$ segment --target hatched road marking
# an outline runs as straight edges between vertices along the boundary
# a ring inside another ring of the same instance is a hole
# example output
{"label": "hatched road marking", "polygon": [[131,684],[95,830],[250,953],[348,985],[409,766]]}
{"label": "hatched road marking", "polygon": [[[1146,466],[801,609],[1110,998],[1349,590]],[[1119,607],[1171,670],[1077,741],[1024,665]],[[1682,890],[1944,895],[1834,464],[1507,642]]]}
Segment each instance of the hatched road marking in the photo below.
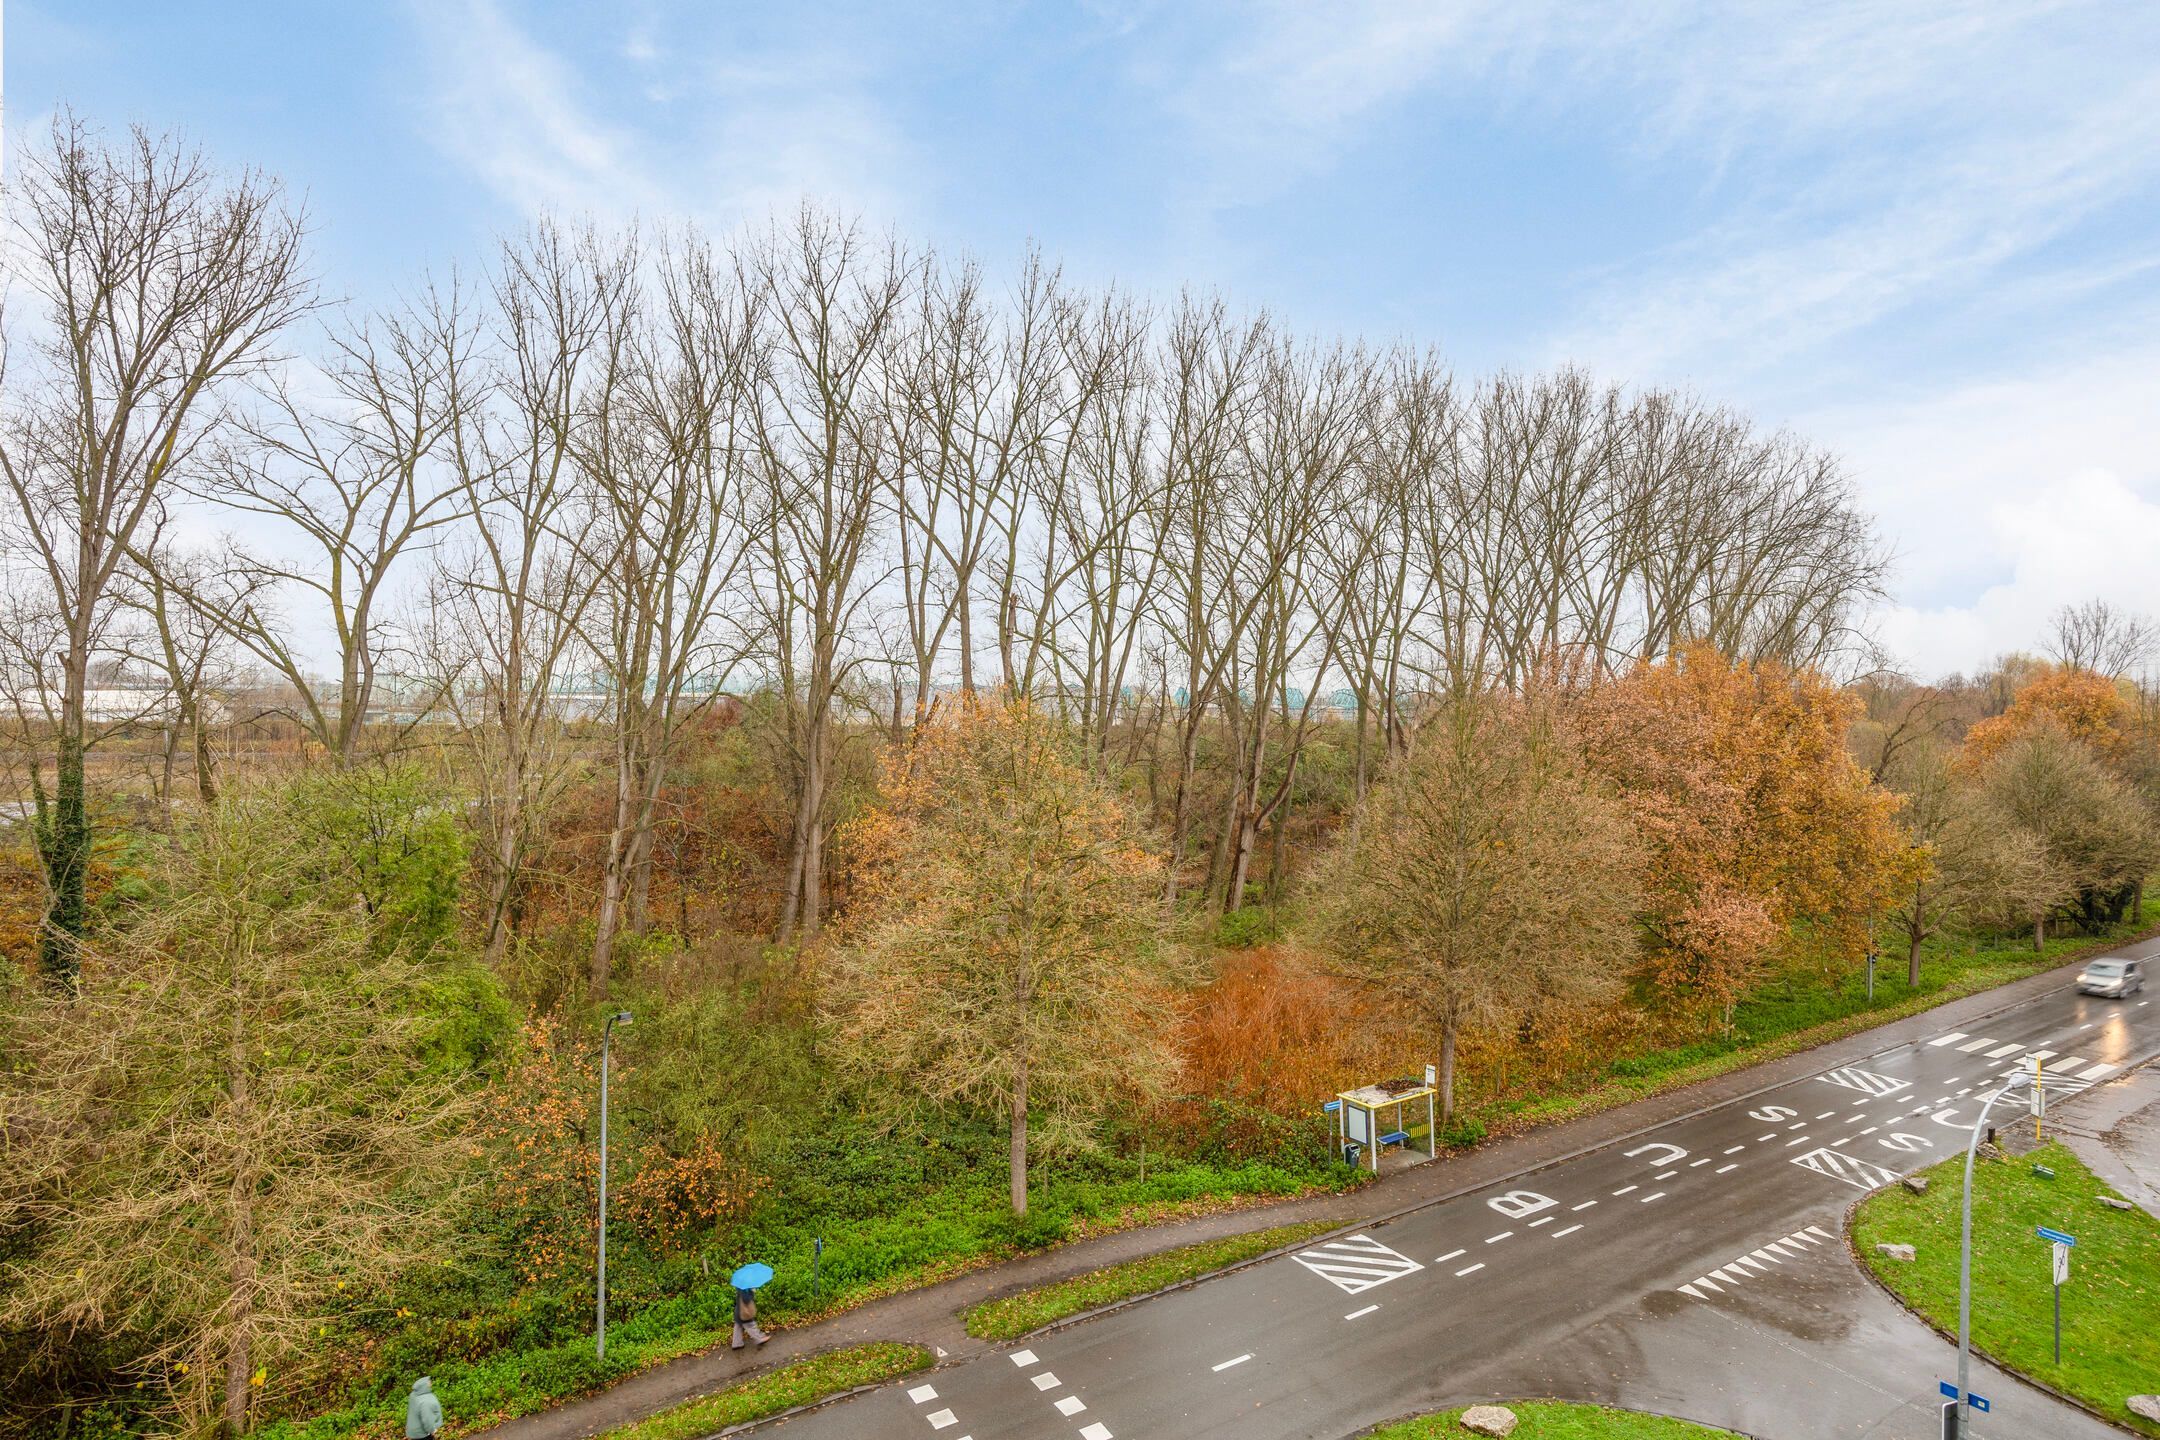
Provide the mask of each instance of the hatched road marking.
{"label": "hatched road marking", "polygon": [[1873,1189],[1887,1184],[1896,1178],[1893,1172],[1864,1160],[1824,1147],[1793,1157],[1791,1162],[1858,1188]]}
{"label": "hatched road marking", "polygon": [[1293,1255],[1298,1263],[1348,1294],[1353,1295],[1423,1269],[1421,1264],[1368,1236],[1351,1235]]}

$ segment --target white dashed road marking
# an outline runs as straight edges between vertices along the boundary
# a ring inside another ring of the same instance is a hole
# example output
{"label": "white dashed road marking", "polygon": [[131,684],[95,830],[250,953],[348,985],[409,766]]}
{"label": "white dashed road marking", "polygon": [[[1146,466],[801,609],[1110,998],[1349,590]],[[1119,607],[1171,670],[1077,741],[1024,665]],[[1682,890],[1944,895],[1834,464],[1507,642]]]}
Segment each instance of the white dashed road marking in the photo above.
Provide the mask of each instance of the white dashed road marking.
{"label": "white dashed road marking", "polygon": [[1374,1312],[1380,1308],[1376,1303],[1345,1315],[1344,1320],[1353,1320]]}
{"label": "white dashed road marking", "polygon": [[1086,1409],[1086,1404],[1076,1396],[1066,1396],[1054,1402],[1054,1406],[1062,1415],[1069,1417]]}
{"label": "white dashed road marking", "polygon": [[933,1385],[923,1385],[908,1390],[908,1396],[911,1401],[918,1404],[937,1398],[937,1392]]}
{"label": "white dashed road marking", "polygon": [[1480,1262],[1456,1271],[1455,1274],[1458,1278],[1465,1276],[1485,1268],[1484,1264]]}
{"label": "white dashed road marking", "polygon": [[941,1430],[957,1424],[957,1418],[951,1409],[942,1409],[931,1413],[926,1417],[933,1428]]}
{"label": "white dashed road marking", "polygon": [[1467,1253],[1463,1248],[1458,1248],[1443,1255],[1436,1257],[1434,1264],[1444,1263]]}
{"label": "white dashed road marking", "polygon": [[1023,1368],[1037,1362],[1038,1356],[1030,1349],[1023,1349],[1012,1354],[1010,1358],[1015,1365]]}
{"label": "white dashed road marking", "polygon": [[1712,1173],[1720,1175],[1737,1168],[1737,1162],[1729,1162]]}
{"label": "white dashed road marking", "polygon": [[1639,1203],[1650,1203],[1665,1197],[1666,1192],[1660,1191],[1643,1197]]}
{"label": "white dashed road marking", "polygon": [[1576,1232],[1584,1228],[1581,1224],[1575,1224],[1561,1230],[1553,1232],[1549,1238],[1557,1239]]}
{"label": "white dashed road marking", "polygon": [[1092,1423],[1082,1428],[1079,1433],[1082,1440],[1113,1440],[1112,1433],[1106,1426],[1100,1423]]}
{"label": "white dashed road marking", "polygon": [[1213,1371],[1218,1373],[1248,1361],[1253,1358],[1251,1353],[1246,1353],[1210,1367]]}
{"label": "white dashed road marking", "polygon": [[1046,1391],[1057,1387],[1062,1383],[1053,1371],[1045,1371],[1032,1377],[1031,1381],[1039,1391]]}
{"label": "white dashed road marking", "polygon": [[1515,1231],[1509,1230],[1487,1237],[1484,1242],[1489,1245],[1504,1240],[1512,1235]]}

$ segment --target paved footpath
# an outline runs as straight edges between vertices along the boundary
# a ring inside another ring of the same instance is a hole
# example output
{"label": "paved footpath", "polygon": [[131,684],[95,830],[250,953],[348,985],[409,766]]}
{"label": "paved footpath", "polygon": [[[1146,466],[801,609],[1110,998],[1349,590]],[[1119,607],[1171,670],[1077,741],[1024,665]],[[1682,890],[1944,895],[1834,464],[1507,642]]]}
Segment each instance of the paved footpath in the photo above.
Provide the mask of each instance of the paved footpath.
{"label": "paved footpath", "polygon": [[[2071,966],[1697,1086],[1493,1144],[1347,1195],[1325,1196],[1104,1237],[890,1298],[776,1338],[755,1358],[720,1349],[643,1372],[596,1397],[486,1431],[499,1440],[575,1440],[666,1407],[792,1355],[873,1338],[921,1341],[945,1356],[935,1373],[785,1422],[787,1435],[937,1440],[1342,1437],[1403,1413],[1501,1395],[1550,1394],[1663,1410],[1765,1437],[1932,1437],[1930,1395],[1950,1349],[1861,1276],[1842,1240],[1843,1215],[1868,1187],[1947,1155],[1972,1119],[1974,1095],[2036,1050],[2067,1093],[2083,1090],[2160,1054],[2160,1006],[2075,996]],[[1182,1291],[1002,1347],[967,1338],[957,1314],[976,1301],[1196,1240],[1308,1218],[1336,1220],[1351,1232]],[[2100,1436],[2121,1433],[1991,1372],[2005,1435]]]}

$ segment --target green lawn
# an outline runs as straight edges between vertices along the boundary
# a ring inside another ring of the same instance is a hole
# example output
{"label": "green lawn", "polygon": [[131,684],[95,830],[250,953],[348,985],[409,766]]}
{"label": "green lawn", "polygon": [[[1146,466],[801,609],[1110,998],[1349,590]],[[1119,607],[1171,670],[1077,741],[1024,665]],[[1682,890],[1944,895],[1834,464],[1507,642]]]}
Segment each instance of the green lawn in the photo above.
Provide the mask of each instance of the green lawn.
{"label": "green lawn", "polygon": [[[1977,1163],[1974,1177],[1973,1344],[1996,1362],[2068,1394],[2138,1433],[2160,1436],[2160,1427],[2129,1414],[2126,1397],[2160,1389],[2160,1223],[2141,1211],[2115,1211],[2096,1199],[2112,1192],[2060,1145],[2048,1145],[2028,1156]],[[1923,1197],[1894,1186],[1865,1200],[1854,1215],[1853,1238],[1867,1266],[1894,1294],[1940,1329],[1954,1335],[1957,1322],[1962,1158],[1923,1171],[1932,1183]],[[2069,1281],[2063,1288],[2063,1364],[2053,1362],[2049,1245],[2034,1233],[2042,1225],[2076,1236]],[[1913,1243],[1917,1261],[1898,1262],[1874,1250],[1878,1243]],[[2055,1170],[2052,1181],[2032,1173],[2035,1160]]]}
{"label": "green lawn", "polygon": [[877,1383],[930,1367],[934,1356],[925,1346],[892,1342],[873,1342],[805,1357],[625,1427],[606,1432],[601,1440],[690,1440],[861,1386]]}
{"label": "green lawn", "polygon": [[982,1339],[1013,1339],[1058,1319],[1127,1298],[1148,1293],[1233,1265],[1274,1249],[1338,1227],[1331,1221],[1315,1221],[1266,1229],[1185,1246],[974,1306],[965,1313],[967,1333]]}
{"label": "green lawn", "polygon": [[[1703,1440],[1707,1437],[1729,1437],[1732,1433],[1662,1416],[1556,1401],[1503,1402],[1520,1420],[1510,1440]],[[1372,1433],[1365,1440],[1458,1440],[1471,1434],[1457,1423],[1462,1409],[1453,1409],[1390,1425]]]}

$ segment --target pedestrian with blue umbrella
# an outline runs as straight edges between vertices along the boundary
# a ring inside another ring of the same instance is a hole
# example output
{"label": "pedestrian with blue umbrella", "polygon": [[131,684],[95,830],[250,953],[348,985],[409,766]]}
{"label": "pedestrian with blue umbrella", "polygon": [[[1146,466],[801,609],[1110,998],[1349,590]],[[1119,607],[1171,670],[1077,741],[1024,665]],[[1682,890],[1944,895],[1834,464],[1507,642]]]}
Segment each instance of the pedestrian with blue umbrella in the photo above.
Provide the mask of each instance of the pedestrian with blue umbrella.
{"label": "pedestrian with blue umbrella", "polygon": [[731,1339],[731,1350],[743,1349],[746,1335],[760,1347],[770,1338],[757,1326],[755,1290],[773,1279],[774,1271],[764,1263],[750,1263],[740,1267],[732,1274],[730,1282],[734,1289],[734,1324]]}

